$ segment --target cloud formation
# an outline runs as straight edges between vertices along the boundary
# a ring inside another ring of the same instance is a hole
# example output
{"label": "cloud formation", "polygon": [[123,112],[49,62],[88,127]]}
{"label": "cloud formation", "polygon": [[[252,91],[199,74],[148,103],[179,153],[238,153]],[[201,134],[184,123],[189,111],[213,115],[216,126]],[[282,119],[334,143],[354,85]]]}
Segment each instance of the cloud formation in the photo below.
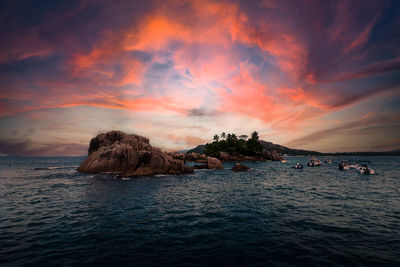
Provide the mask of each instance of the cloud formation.
{"label": "cloud formation", "polygon": [[[373,116],[377,113],[369,112],[363,116],[358,120],[351,121],[338,126],[314,132],[311,134],[290,141],[285,144],[289,147],[297,147],[306,146],[324,139],[331,139],[338,143],[342,136],[357,136],[355,137],[370,135],[380,135],[381,138],[385,137],[386,146],[382,146],[382,141],[378,142],[374,142],[363,148],[366,151],[370,151],[379,146],[382,150],[393,150],[393,144],[389,141],[391,141],[398,146],[398,138],[386,133],[391,132],[400,132],[400,116],[399,114],[380,116]],[[354,151],[354,147],[347,143],[347,140],[340,140],[347,145],[347,151]],[[343,149],[344,145],[343,144],[339,147]]]}
{"label": "cloud formation", "polygon": [[[32,116],[38,112],[54,119],[53,110],[71,110],[86,106],[103,111],[91,118],[105,125],[113,123],[103,121],[103,114],[129,114],[135,118],[146,118],[151,114],[145,133],[156,139],[166,149],[189,147],[208,138],[221,129],[237,129],[235,122],[247,117],[254,124],[241,126],[244,133],[257,129],[264,137],[278,134],[282,143],[295,139],[294,146],[304,146],[311,130],[320,133],[321,120],[338,112],[355,107],[364,110],[364,102],[375,99],[389,98],[397,94],[400,82],[398,78],[400,69],[398,39],[400,20],[391,10],[399,9],[398,2],[364,1],[250,1],[188,1],[182,0],[156,1],[70,1],[47,4],[14,1],[4,2],[0,18],[2,35],[7,42],[0,43],[0,118],[3,134],[0,138],[9,140],[11,131],[19,130],[18,122],[30,118],[32,126],[39,121],[45,126],[44,119]],[[162,119],[166,130],[174,133],[160,138],[159,127],[153,123]],[[199,124],[207,130],[198,134],[190,132],[191,127]],[[178,134],[172,127],[178,124],[183,127]],[[93,134],[104,128],[96,125]],[[48,135],[44,127],[36,130]],[[126,121],[122,128],[132,129]],[[189,138],[185,131],[194,135]],[[221,118],[230,118],[222,123]],[[27,154],[21,147],[21,154]]]}

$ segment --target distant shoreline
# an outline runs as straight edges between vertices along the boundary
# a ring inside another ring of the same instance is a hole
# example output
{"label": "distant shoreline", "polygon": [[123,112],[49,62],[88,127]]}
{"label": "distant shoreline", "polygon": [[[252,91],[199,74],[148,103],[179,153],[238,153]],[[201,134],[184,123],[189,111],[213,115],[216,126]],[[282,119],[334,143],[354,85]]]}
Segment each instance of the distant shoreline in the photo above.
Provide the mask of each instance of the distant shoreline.
{"label": "distant shoreline", "polygon": [[[304,157],[311,156],[400,156],[400,150],[395,149],[391,151],[380,151],[382,152],[370,151],[336,152],[322,152],[310,150],[296,149],[290,148],[277,144],[263,140],[258,141],[263,145],[264,149],[269,150],[275,150],[279,155],[288,156],[306,156]],[[204,153],[204,149],[205,145],[203,144],[191,149],[187,150],[183,153],[188,153],[195,152],[200,154]]]}
{"label": "distant shoreline", "polygon": [[[342,157],[349,156],[386,156],[384,157],[393,156],[400,156],[400,153],[391,154],[387,154],[383,152],[381,153],[383,154],[356,154],[358,155],[353,154],[349,155],[350,154],[332,154],[332,153],[313,155],[286,155],[283,157],[301,157],[324,156]],[[83,155],[75,156],[34,156],[14,155],[7,155],[3,156],[0,156],[0,160],[2,158],[84,158],[88,156],[81,156]],[[365,152],[360,152],[363,153]],[[375,152],[378,153],[380,152]],[[225,161],[228,162],[230,161]]]}
{"label": "distant shoreline", "polygon": [[357,156],[386,156],[384,157],[391,156],[400,156],[400,153],[392,153],[387,154],[383,152],[380,155],[379,153],[381,152],[375,152],[379,154],[372,154],[366,153],[368,154],[362,154],[366,152],[357,152],[357,154],[336,153],[323,153],[315,155],[316,154],[308,155],[285,155],[288,157],[305,157],[320,156],[324,157],[328,156],[335,157]]}

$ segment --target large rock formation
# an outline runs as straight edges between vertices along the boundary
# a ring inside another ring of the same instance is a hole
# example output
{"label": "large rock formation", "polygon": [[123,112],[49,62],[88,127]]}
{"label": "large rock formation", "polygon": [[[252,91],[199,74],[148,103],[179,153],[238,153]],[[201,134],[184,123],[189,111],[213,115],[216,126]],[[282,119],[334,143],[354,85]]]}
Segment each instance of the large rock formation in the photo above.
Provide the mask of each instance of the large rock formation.
{"label": "large rock formation", "polygon": [[208,162],[207,161],[207,157],[205,154],[201,154],[194,152],[190,152],[192,153],[169,153],[174,159],[178,159],[191,162],[204,163]]}
{"label": "large rock formation", "polygon": [[263,150],[262,157],[268,160],[276,161],[280,161],[282,159],[275,150]]}
{"label": "large rock formation", "polygon": [[187,153],[185,159],[188,161],[197,162],[201,162],[205,163],[207,160],[207,156],[205,154],[201,154],[194,152],[190,152],[192,153]]}
{"label": "large rock formation", "polygon": [[172,158],[185,161],[186,159],[186,154],[184,153],[169,153],[169,154]]}
{"label": "large rock formation", "polygon": [[77,171],[88,173],[103,173],[105,172],[120,173],[126,176],[137,176],[163,174],[180,174],[186,172],[193,172],[193,167],[185,166],[183,160],[174,159],[166,153],[164,153],[158,148],[152,147],[149,143],[149,139],[144,137],[132,134],[127,134],[120,131],[112,131],[107,133],[98,135],[90,141],[89,156],[81,164]]}

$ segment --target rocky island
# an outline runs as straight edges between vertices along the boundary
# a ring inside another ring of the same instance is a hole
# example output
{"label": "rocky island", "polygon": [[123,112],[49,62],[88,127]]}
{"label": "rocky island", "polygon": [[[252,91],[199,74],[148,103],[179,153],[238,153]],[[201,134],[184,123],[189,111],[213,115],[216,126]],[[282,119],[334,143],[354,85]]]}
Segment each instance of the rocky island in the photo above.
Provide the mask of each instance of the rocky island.
{"label": "rocky island", "polygon": [[95,138],[91,139],[87,158],[79,166],[78,171],[85,173],[117,173],[127,177],[155,175],[158,174],[180,174],[193,172],[193,167],[185,165],[183,160],[175,159],[168,154],[155,147],[151,146],[148,138],[133,134],[129,134],[119,131],[111,131],[111,132],[99,134]]}
{"label": "rocky island", "polygon": [[[221,134],[221,141],[218,136],[214,136],[214,142],[205,145],[204,154],[194,153],[170,153],[162,152],[159,148],[151,146],[148,138],[133,134],[129,134],[119,131],[111,131],[106,133],[102,133],[91,139],[88,151],[88,156],[79,166],[78,171],[85,173],[113,173],[118,174],[124,177],[147,176],[161,174],[175,174],[192,173],[194,169],[224,169],[221,162],[232,161],[278,161],[281,159],[277,152],[264,149],[258,140],[258,136],[257,132],[253,132],[249,140],[243,136],[237,137],[233,134]],[[193,166],[184,165],[186,161],[200,163]]]}
{"label": "rocky island", "polygon": [[237,161],[279,161],[282,159],[275,150],[265,149],[259,140],[258,132],[254,131],[249,139],[247,135],[242,135],[238,136],[234,134],[229,134],[223,133],[220,135],[214,135],[214,142],[205,144],[202,148],[202,153],[195,152],[181,153],[174,153],[170,155],[176,159],[181,159],[187,161],[202,163],[205,163],[208,157],[214,157],[222,162]]}

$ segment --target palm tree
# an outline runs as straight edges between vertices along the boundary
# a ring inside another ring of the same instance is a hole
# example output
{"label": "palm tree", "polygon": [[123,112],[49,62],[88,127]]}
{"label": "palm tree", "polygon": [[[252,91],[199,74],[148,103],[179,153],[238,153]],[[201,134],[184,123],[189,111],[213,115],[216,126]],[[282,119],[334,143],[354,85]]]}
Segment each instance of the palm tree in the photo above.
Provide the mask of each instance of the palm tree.
{"label": "palm tree", "polygon": [[214,141],[218,142],[219,140],[219,136],[218,135],[214,135],[213,140],[214,138]]}
{"label": "palm tree", "polygon": [[224,132],[221,133],[221,138],[224,139],[226,138],[226,133]]}
{"label": "palm tree", "polygon": [[259,132],[256,131],[252,132],[251,137],[252,139],[257,140],[259,139],[258,133]]}

